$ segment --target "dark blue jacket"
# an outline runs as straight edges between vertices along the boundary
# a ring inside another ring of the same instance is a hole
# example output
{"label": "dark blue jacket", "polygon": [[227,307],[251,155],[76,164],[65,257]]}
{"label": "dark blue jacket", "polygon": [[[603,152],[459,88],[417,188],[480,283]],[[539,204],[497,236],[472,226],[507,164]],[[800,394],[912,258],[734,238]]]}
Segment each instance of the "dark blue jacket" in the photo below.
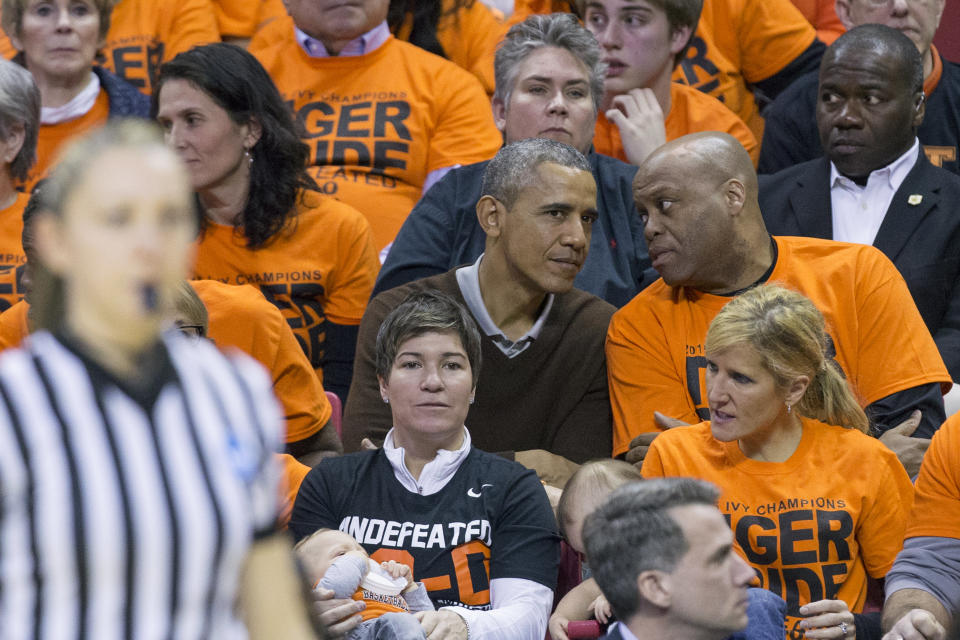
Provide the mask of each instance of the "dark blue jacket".
{"label": "dark blue jacket", "polygon": [[142,93],[134,86],[118,76],[99,66],[94,66],[92,70],[98,77],[102,87],[107,93],[109,104],[109,118],[124,117],[132,117],[149,118],[151,104],[150,97]]}

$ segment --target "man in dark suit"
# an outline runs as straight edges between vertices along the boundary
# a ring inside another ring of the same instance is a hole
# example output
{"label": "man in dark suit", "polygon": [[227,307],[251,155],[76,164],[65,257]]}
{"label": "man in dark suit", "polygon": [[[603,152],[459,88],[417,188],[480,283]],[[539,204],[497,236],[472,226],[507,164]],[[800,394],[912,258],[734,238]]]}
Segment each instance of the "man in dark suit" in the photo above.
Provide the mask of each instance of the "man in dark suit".
{"label": "man in dark suit", "polygon": [[882,25],[864,25],[847,32],[828,49],[821,66],[816,119],[825,156],[760,178],[759,202],[768,229],[772,234],[816,237],[874,245],[890,258],[901,272],[954,381],[960,379],[960,212],[955,207],[960,200],[960,176],[933,166],[920,148],[916,133],[924,115],[923,72],[921,56],[908,38],[898,31]]}

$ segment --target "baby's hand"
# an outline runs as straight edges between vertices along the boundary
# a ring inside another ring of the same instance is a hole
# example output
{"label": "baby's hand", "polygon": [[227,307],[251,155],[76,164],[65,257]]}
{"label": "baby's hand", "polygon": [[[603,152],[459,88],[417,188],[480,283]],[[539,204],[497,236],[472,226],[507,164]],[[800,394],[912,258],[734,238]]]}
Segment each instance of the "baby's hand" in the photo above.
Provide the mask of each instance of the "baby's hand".
{"label": "baby's hand", "polygon": [[381,568],[394,578],[406,578],[407,584],[404,590],[410,589],[413,584],[412,573],[410,567],[404,564],[392,560],[381,563]]}
{"label": "baby's hand", "polygon": [[610,605],[606,598],[602,595],[599,595],[590,606],[597,621],[604,624],[608,622],[612,613]]}

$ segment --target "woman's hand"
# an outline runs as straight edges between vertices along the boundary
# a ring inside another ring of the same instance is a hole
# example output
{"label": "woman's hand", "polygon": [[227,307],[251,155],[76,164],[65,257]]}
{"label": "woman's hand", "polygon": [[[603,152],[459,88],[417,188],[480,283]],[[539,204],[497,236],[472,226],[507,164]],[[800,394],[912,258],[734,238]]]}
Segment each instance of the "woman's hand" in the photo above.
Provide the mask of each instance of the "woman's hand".
{"label": "woman's hand", "polygon": [[591,606],[594,616],[600,623],[607,624],[612,616],[612,611],[609,603],[605,596],[599,595],[593,602]]}
{"label": "woman's hand", "polygon": [[806,618],[800,624],[800,628],[805,630],[805,637],[809,639],[835,639],[854,640],[856,636],[856,630],[853,615],[844,601],[838,600],[821,600],[800,607],[800,614]]}
{"label": "woman's hand", "polygon": [[327,589],[316,589],[310,593],[313,599],[310,605],[312,615],[322,623],[326,630],[329,637],[335,640],[344,637],[352,630],[358,626],[361,621],[361,616],[356,614],[365,608],[365,602],[349,599],[334,599],[334,591]]}
{"label": "woman's hand", "polygon": [[428,640],[467,640],[468,632],[466,624],[463,618],[452,611],[446,610],[438,611],[421,611],[414,614],[420,623]]}

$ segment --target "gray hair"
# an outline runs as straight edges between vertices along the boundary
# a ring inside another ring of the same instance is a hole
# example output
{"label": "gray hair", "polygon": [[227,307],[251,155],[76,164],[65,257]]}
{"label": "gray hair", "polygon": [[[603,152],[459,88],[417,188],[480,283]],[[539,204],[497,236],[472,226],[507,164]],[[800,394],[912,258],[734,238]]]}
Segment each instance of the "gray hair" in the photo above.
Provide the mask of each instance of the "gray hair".
{"label": "gray hair", "polygon": [[469,312],[449,295],[435,290],[413,292],[405,298],[402,303],[390,312],[381,324],[376,337],[375,358],[377,376],[388,382],[395,358],[402,344],[408,340],[432,332],[457,334],[467,355],[474,386],[478,379],[481,363],[480,335],[476,324]]}
{"label": "gray hair", "polygon": [[507,209],[511,208],[521,192],[529,186],[536,178],[536,168],[545,162],[592,173],[591,165],[585,156],[571,146],[548,139],[538,138],[529,138],[504,146],[488,164],[484,172],[482,183],[481,196],[491,196],[501,202]]}
{"label": "gray hair", "polygon": [[614,491],[606,502],[587,517],[583,529],[583,535],[588,561],[597,583],[619,620],[625,621],[639,610],[640,598],[637,587],[637,578],[641,572],[652,570],[671,572],[690,547],[680,526],[668,512],[672,508],[690,505],[715,505],[720,493],[716,487],[706,482],[690,478],[662,478],[630,483]]}
{"label": "gray hair", "polygon": [[604,81],[607,65],[602,60],[602,51],[593,34],[581,25],[574,15],[565,12],[545,15],[531,15],[522,22],[511,27],[495,53],[495,89],[493,97],[499,100],[507,107],[514,88],[520,64],[533,52],[544,47],[555,47],[568,51],[586,67],[589,77],[589,83],[595,114],[599,111],[604,94]]}
{"label": "gray hair", "polygon": [[38,136],[41,102],[40,93],[29,71],[16,63],[0,59],[0,138],[7,139],[15,127],[22,126],[24,130],[24,139],[22,147],[11,163],[9,170],[11,177],[25,181],[36,160],[36,151]]}

